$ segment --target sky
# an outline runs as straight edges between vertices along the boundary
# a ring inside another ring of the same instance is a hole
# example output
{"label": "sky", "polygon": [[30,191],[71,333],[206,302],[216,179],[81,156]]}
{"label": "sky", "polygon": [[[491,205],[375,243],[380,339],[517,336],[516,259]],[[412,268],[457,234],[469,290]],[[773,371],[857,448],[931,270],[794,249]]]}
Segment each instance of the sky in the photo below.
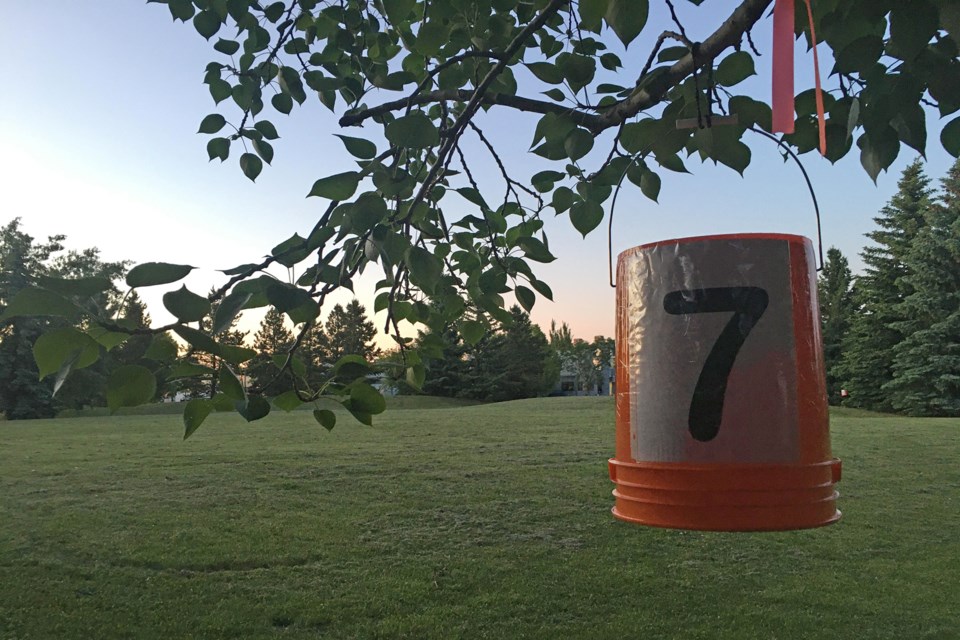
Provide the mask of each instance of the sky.
{"label": "sky", "polygon": [[[0,224],[21,216],[25,231],[38,238],[65,233],[69,248],[100,247],[103,259],[187,263],[199,268],[184,282],[200,294],[223,280],[216,271],[256,260],[295,232],[306,234],[327,203],[305,196],[316,178],[353,168],[353,161],[337,138],[336,118],[313,100],[290,116],[267,115],[280,131],[274,160],[253,184],[241,174],[234,155],[224,164],[206,161],[206,136],[195,134],[202,116],[219,110],[230,119],[238,112],[215,107],[202,80],[205,64],[222,58],[191,26],[172,22],[166,6],[134,0],[6,2],[0,36],[10,54],[0,60]],[[687,160],[692,175],[663,172],[659,204],[646,200],[635,186],[625,189],[618,200],[613,233],[614,254],[636,245],[670,238],[721,233],[760,232],[795,233],[815,238],[815,219],[807,190],[797,166],[785,164],[771,141],[749,140],[754,159],[743,177],[724,167]],[[537,268],[537,275],[552,286],[555,301],[538,300],[531,317],[546,329],[552,320],[569,323],[575,338],[614,334],[614,290],[609,286],[606,224],[584,239],[565,217],[548,214],[545,227],[556,262]],[[858,270],[862,265],[858,256],[876,214],[895,192],[899,172],[918,155],[904,146],[895,164],[874,183],[862,169],[855,149],[835,166],[813,153],[802,156],[821,204],[824,246],[837,246]],[[537,117],[492,109],[478,121],[500,150],[513,176],[521,178],[553,165],[527,152]],[[734,4],[713,0],[699,7],[677,2],[678,13],[692,40],[705,39]],[[769,101],[771,20],[767,17],[754,28],[753,38],[764,55],[757,60],[757,75],[736,87],[738,92]],[[649,23],[658,27],[618,53],[628,68],[619,79],[634,77],[648,56],[655,34],[670,26],[662,3],[653,1]],[[927,174],[937,180],[954,161],[939,146],[940,117],[934,113],[928,121]],[[801,42],[796,49],[796,92],[813,85],[812,59]],[[170,319],[159,300],[163,290],[146,290],[143,295],[156,322]],[[481,186],[495,188],[495,166],[481,159],[477,171]],[[357,296],[371,310],[374,276],[358,282]],[[829,53],[820,47],[824,86],[831,88]],[[597,167],[609,145],[603,138],[589,157]],[[345,302],[352,296],[346,291],[330,303]],[[250,316],[246,328],[255,329],[257,316]]]}

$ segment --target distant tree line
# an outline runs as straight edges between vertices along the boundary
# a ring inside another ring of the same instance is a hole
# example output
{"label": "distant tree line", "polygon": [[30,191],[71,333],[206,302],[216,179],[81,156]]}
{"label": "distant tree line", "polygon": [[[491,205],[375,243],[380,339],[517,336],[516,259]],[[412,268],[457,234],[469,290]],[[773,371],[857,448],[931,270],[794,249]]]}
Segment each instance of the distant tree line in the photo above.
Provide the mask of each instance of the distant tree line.
{"label": "distant tree line", "polygon": [[595,393],[604,364],[612,364],[613,339],[598,336],[593,343],[573,338],[568,325],[564,322],[559,328],[553,322],[548,335],[532,322],[527,313],[515,305],[509,311],[511,320],[499,323],[472,344],[452,327],[441,333],[420,333],[416,346],[429,355],[424,366],[424,383],[416,389],[401,375],[390,375],[390,362],[402,359],[399,352],[388,353],[382,360],[389,382],[399,394],[416,393],[496,402],[551,395],[558,392],[561,376],[574,379],[570,392]]}
{"label": "distant tree line", "polygon": [[863,275],[853,277],[847,260],[838,249],[829,249],[819,285],[828,390],[831,402],[878,411],[893,411],[918,416],[960,416],[960,162],[954,164],[942,180],[939,191],[932,189],[919,159],[905,169],[898,183],[898,191],[874,219],[878,228],[866,235],[874,242],[860,253],[865,266]]}

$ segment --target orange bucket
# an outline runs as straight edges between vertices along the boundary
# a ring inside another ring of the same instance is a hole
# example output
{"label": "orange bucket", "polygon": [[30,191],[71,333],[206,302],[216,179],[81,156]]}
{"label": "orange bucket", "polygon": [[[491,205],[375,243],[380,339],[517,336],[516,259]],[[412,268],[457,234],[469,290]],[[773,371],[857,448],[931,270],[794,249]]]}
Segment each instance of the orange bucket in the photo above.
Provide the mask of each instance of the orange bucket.
{"label": "orange bucket", "polygon": [[780,234],[743,234],[684,238],[648,244],[625,251],[618,258],[617,295],[616,454],[609,462],[610,479],[615,483],[613,515],[622,520],[653,526],[689,529],[738,531],[799,529],[828,525],[838,520],[836,483],[840,480],[840,461],[832,457],[812,241],[804,237]]}

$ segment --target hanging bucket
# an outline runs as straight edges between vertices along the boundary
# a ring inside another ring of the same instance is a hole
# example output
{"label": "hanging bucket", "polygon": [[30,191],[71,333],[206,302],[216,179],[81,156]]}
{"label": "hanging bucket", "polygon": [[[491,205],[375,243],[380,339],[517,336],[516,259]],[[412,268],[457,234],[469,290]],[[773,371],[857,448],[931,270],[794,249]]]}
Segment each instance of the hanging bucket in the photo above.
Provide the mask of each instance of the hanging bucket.
{"label": "hanging bucket", "polygon": [[824,526],[838,520],[836,483],[840,480],[840,462],[831,455],[813,246],[808,238],[779,234],[739,234],[676,239],[636,247],[619,254],[617,270],[617,305],[616,454],[609,462],[610,479],[615,483],[613,516],[645,525],[702,530],[784,530]]}

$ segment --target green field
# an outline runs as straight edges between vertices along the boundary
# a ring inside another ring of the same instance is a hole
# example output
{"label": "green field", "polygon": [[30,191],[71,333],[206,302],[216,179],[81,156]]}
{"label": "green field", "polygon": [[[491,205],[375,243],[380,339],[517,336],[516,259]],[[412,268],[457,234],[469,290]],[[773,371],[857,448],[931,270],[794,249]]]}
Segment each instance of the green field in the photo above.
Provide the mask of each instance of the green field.
{"label": "green field", "polygon": [[328,434],[305,412],[278,414],[248,426],[235,415],[215,415],[186,443],[176,415],[95,417],[0,424],[0,638],[483,638],[783,638],[960,638],[960,420],[909,419],[839,411],[833,415],[833,451],[844,460],[840,524],[818,530],[759,534],[698,533],[638,527],[613,520],[606,461],[613,449],[613,405],[607,398],[555,398],[489,405],[422,409],[408,403],[380,417],[374,429],[346,420]]}

